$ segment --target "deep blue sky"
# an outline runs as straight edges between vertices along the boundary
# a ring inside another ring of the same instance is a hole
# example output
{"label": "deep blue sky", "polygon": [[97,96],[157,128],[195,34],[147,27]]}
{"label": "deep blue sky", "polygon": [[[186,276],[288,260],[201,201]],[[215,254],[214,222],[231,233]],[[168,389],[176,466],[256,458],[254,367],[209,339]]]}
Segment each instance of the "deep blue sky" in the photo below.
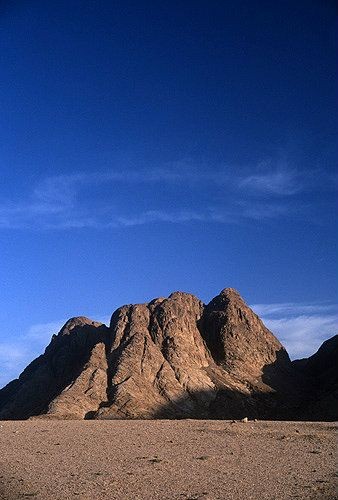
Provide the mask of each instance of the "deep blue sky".
{"label": "deep blue sky", "polygon": [[[0,348],[3,366],[11,375],[17,366],[42,347],[19,351],[37,325],[59,322],[78,314],[104,318],[122,303],[145,301],[178,289],[194,293],[207,302],[225,286],[236,287],[250,304],[296,304],[330,311],[337,295],[336,249],[337,143],[337,11],[334,1],[199,1],[169,2],[13,0],[1,2],[0,154],[1,164],[0,208],[0,269],[1,289],[0,314]],[[331,334],[332,326],[317,332],[318,339]]]}

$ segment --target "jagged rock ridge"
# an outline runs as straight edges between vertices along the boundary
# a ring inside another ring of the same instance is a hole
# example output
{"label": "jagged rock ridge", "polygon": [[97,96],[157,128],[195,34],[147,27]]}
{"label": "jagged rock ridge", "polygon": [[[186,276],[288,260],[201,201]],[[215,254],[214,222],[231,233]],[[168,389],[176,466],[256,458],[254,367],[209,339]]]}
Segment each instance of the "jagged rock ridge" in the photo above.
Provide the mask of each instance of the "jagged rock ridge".
{"label": "jagged rock ridge", "polygon": [[[82,317],[70,319],[52,340],[44,353],[29,365],[19,377],[0,391],[0,419],[21,419],[33,417],[54,418],[93,418],[104,419],[127,418],[238,418],[245,417],[295,419],[310,418],[317,395],[311,390],[314,374],[307,372],[303,363],[296,365],[291,362],[284,348],[235,290],[229,288],[224,290],[206,306],[192,294],[176,292],[165,298],[156,299],[147,304],[126,305],[113,313],[109,327]],[[332,400],[329,401],[330,412],[323,406],[322,421],[328,413],[332,419]],[[309,358],[310,366],[322,363]],[[330,385],[330,395],[334,392]]]}

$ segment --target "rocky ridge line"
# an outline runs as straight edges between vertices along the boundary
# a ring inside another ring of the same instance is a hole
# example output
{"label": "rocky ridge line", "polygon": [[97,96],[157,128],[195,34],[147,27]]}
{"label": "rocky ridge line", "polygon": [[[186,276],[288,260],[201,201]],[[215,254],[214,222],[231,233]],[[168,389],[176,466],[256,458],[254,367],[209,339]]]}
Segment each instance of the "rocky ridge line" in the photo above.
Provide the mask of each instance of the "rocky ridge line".
{"label": "rocky ridge line", "polygon": [[[0,419],[49,418],[92,418],[105,419],[128,418],[234,418],[311,419],[315,402],[320,398],[320,385],[313,391],[313,381],[316,376],[304,370],[304,363],[292,364],[285,349],[234,289],[226,288],[206,306],[193,295],[177,291],[166,298],[156,299],[147,304],[126,305],[116,310],[112,316],[109,327],[82,317],[70,319],[51,342],[44,353],[31,363],[19,377],[0,391]],[[332,415],[332,396],[335,392],[329,384],[322,416]]]}

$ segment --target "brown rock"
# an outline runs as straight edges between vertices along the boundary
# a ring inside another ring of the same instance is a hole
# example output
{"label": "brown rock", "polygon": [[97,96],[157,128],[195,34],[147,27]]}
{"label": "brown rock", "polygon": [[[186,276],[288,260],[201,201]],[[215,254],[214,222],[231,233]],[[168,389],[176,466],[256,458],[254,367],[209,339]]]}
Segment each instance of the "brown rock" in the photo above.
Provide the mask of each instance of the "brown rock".
{"label": "brown rock", "polygon": [[287,352],[274,335],[268,330],[260,319],[245,303],[236,290],[230,288],[226,288],[208,304],[205,310],[203,328],[206,340],[214,359],[228,371],[234,374],[239,373],[242,378],[244,372],[253,377],[260,376],[263,367],[274,363],[278,363],[287,366],[290,362]]}
{"label": "brown rock", "polygon": [[[91,360],[95,359],[92,355],[96,345],[102,343],[108,330],[106,326],[83,317],[71,318],[61,330],[58,335],[54,335],[44,354],[35,359],[24,371],[17,380],[13,381],[0,391],[0,419],[23,419],[48,413],[50,408],[59,408],[56,413],[53,409],[53,414],[63,417],[71,414],[83,417],[80,407],[85,404],[84,399],[88,400],[89,396],[84,394],[92,382],[88,377],[88,387],[80,384],[80,380],[84,381],[90,369]],[[57,404],[60,397],[66,397],[63,392],[67,387],[70,394],[74,394],[74,401],[73,410],[69,406],[69,400],[66,406]],[[101,351],[100,362],[104,367],[105,359],[105,353]],[[79,387],[81,385],[81,391],[75,394],[75,387]],[[100,400],[95,409],[99,407]],[[96,355],[96,364],[98,363]]]}
{"label": "brown rock", "polygon": [[[17,380],[13,381],[0,391],[0,419],[22,419],[31,417],[58,418],[94,418],[105,419],[128,418],[217,418],[226,419],[283,418],[294,419],[308,418],[313,376],[310,370],[332,363],[335,351],[332,347],[309,362],[291,363],[284,348],[234,289],[225,289],[206,306],[191,294],[175,292],[166,299],[156,299],[148,304],[127,305],[120,308],[113,314],[109,328],[83,317],[70,319],[52,340],[45,353],[30,364]],[[324,404],[320,417],[323,421],[327,413]]]}

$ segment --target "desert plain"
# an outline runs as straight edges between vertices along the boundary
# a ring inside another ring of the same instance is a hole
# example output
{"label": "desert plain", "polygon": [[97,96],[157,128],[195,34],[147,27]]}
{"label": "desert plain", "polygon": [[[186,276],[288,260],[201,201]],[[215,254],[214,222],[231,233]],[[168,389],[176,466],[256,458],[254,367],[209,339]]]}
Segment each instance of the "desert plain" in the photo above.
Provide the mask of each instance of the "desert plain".
{"label": "desert plain", "polygon": [[222,421],[216,420],[124,420],[78,421],[33,419],[26,421],[0,421],[0,499],[12,500],[26,498],[47,499],[103,499],[150,499],[198,500],[217,499],[242,500],[246,499],[263,500],[305,499],[331,500],[336,498],[337,478],[336,424],[324,422]]}

